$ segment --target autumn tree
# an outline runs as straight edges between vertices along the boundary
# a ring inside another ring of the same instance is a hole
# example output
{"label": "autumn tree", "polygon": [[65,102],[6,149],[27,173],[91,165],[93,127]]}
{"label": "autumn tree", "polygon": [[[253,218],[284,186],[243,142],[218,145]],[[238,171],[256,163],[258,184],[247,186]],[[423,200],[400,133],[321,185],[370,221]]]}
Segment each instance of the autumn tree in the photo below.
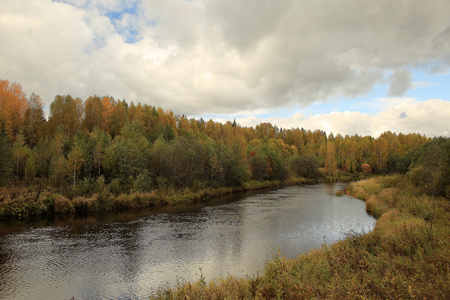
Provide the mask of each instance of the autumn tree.
{"label": "autumn tree", "polygon": [[28,106],[25,111],[23,121],[23,132],[25,136],[26,143],[31,147],[35,146],[38,142],[42,135],[42,125],[45,121],[43,107],[43,103],[39,96],[33,93],[32,93],[28,100]]}
{"label": "autumn tree", "polygon": [[117,102],[114,106],[114,108],[112,114],[110,118],[109,127],[110,133],[112,137],[119,135],[122,128],[126,122],[127,121],[127,117],[126,108],[122,101],[117,101]]}
{"label": "autumn tree", "polygon": [[14,83],[10,84],[8,80],[0,80],[0,123],[4,123],[5,129],[7,133],[11,140],[14,140],[20,129],[22,125],[23,115],[27,107],[27,101],[26,94],[22,91],[22,87],[19,83]]}
{"label": "autumn tree", "polygon": [[180,136],[193,134],[194,133],[191,129],[190,123],[187,118],[183,115],[178,120],[178,133]]}
{"label": "autumn tree", "polygon": [[330,176],[331,175],[335,175],[336,171],[337,171],[336,154],[334,144],[334,143],[330,141],[327,143],[326,150],[326,156],[324,169],[326,173]]}
{"label": "autumn tree", "polygon": [[53,101],[50,106],[50,114],[49,123],[52,132],[55,132],[58,126],[62,126],[65,132],[69,137],[73,137],[78,129],[80,128],[81,123],[84,109],[82,100],[78,98],[74,99],[69,95],[63,96],[57,95]]}
{"label": "autumn tree", "polygon": [[95,127],[101,128],[103,125],[104,119],[102,102],[98,96],[93,96],[95,97],[90,97],[85,101],[84,106],[84,118],[82,122],[82,126],[90,132],[92,132]]}
{"label": "autumn tree", "polygon": [[103,97],[101,101],[102,105],[102,117],[103,123],[101,129],[102,129],[110,134],[111,134],[111,128],[110,128],[113,121],[112,119],[114,108],[114,100],[109,97]]}
{"label": "autumn tree", "polygon": [[84,161],[84,160],[80,146],[76,143],[75,143],[72,148],[67,158],[66,166],[67,174],[68,178],[73,178],[73,185],[76,185],[76,179],[80,169]]}
{"label": "autumn tree", "polygon": [[157,110],[153,107],[147,105],[146,104],[139,115],[139,117],[138,121],[146,132],[149,133],[158,125],[158,120],[159,116]]}
{"label": "autumn tree", "polygon": [[388,158],[389,152],[388,142],[384,136],[380,136],[378,139],[374,140],[373,145],[373,149],[372,160],[374,164],[375,168],[377,172],[383,172],[386,170],[386,166]]}

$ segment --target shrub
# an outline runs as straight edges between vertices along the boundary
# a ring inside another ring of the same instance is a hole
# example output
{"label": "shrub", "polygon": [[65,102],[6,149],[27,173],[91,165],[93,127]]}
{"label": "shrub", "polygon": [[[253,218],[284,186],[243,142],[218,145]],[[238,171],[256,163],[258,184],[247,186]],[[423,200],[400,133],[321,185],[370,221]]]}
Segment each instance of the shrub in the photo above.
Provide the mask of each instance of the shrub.
{"label": "shrub", "polygon": [[371,173],[372,173],[372,169],[370,165],[366,163],[364,163],[361,165],[361,169],[364,174],[367,175]]}
{"label": "shrub", "polygon": [[119,179],[116,179],[112,180],[108,187],[110,192],[114,194],[115,195],[119,195],[121,192],[122,191]]}
{"label": "shrub", "polygon": [[134,182],[133,187],[134,185],[134,190],[140,192],[147,191],[151,190],[151,184],[152,184],[150,176],[148,171],[146,170],[139,174]]}
{"label": "shrub", "polygon": [[56,214],[70,214],[75,212],[75,208],[73,204],[69,199],[64,196],[59,194],[55,194],[54,196],[53,194],[54,202],[54,210]]}

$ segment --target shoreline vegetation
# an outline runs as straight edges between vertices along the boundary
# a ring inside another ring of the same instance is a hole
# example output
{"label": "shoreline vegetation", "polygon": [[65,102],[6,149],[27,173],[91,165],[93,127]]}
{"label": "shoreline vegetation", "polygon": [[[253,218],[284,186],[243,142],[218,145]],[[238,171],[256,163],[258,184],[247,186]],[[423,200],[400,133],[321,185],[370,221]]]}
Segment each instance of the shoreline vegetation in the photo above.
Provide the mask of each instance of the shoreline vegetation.
{"label": "shoreline vegetation", "polygon": [[181,282],[174,287],[158,290],[152,295],[151,299],[342,299],[414,299],[445,299],[450,293],[449,277],[450,237],[450,202],[446,198],[427,194],[410,180],[410,176],[400,175],[390,175],[353,182],[345,189],[348,195],[366,201],[366,211],[378,219],[373,231],[364,235],[350,233],[346,239],[299,256],[297,259],[286,259],[278,252],[267,263],[262,273],[245,277],[237,277],[231,276],[207,282],[202,273],[197,283]]}
{"label": "shoreline vegetation", "polygon": [[287,182],[273,181],[267,181],[263,182],[257,181],[248,182],[241,187],[201,188],[194,190],[187,188],[181,190],[167,189],[163,190],[141,191],[131,191],[128,193],[121,193],[117,194],[112,191],[106,185],[95,191],[92,195],[68,197],[51,189],[47,189],[40,191],[32,186],[28,188],[23,187],[11,188],[0,188],[0,195],[4,198],[0,205],[0,215],[2,220],[13,219],[22,219],[26,220],[55,215],[84,215],[117,212],[133,209],[152,208],[150,207],[183,204],[189,204],[202,202],[206,202],[214,198],[247,191],[260,190],[280,187],[284,185],[290,185],[308,183],[313,183],[313,181],[300,178],[292,179]]}
{"label": "shoreline vegetation", "polygon": [[17,219],[25,221],[58,215],[65,215],[80,216],[119,212],[128,210],[148,208],[159,206],[207,202],[213,198],[250,191],[279,188],[285,186],[289,186],[322,182],[349,181],[359,179],[361,174],[341,174],[336,176],[325,176],[319,180],[295,177],[282,181],[249,181],[238,187],[228,187],[212,188],[198,187],[194,189],[186,188],[179,190],[168,188],[162,190],[140,191],[132,190],[128,193],[114,193],[114,187],[110,187],[102,182],[93,183],[94,187],[89,188],[93,192],[84,195],[69,189],[63,192],[48,186],[44,187],[41,182],[33,182],[29,185],[25,182],[18,182],[16,186],[6,187],[0,187],[0,221]]}
{"label": "shoreline vegetation", "polygon": [[[447,143],[445,139],[431,139],[416,133],[403,134],[387,131],[378,137],[334,134],[319,130],[312,131],[301,128],[284,129],[266,122],[253,127],[244,127],[234,122],[221,123],[216,121],[190,118],[146,104],[135,104],[108,96],[101,97],[94,95],[84,100],[67,95],[56,95],[50,106],[49,116],[45,117],[43,100],[33,93],[27,98],[20,84],[0,79],[0,176],[0,219],[28,219],[44,215],[100,213],[135,208],[201,201],[224,194],[300,182],[348,180],[371,174],[406,173],[412,163],[415,150],[431,142]],[[418,179],[424,173],[418,169]]]}
{"label": "shoreline vegetation", "polygon": [[201,200],[225,193],[247,189],[257,189],[261,186],[274,186],[304,178],[313,182],[320,180],[335,181],[341,177],[356,178],[361,174],[407,173],[412,160],[412,151],[433,140],[420,134],[412,133],[404,134],[387,131],[378,137],[335,134],[321,130],[310,130],[302,128],[281,128],[266,122],[253,127],[245,127],[231,120],[223,123],[212,120],[190,118],[146,104],[129,102],[108,96],[91,96],[84,100],[67,95],[56,95],[49,107],[49,114],[44,114],[44,104],[39,95],[33,93],[27,97],[20,84],[0,79],[0,219],[31,218],[47,214],[99,213],[108,211]]}

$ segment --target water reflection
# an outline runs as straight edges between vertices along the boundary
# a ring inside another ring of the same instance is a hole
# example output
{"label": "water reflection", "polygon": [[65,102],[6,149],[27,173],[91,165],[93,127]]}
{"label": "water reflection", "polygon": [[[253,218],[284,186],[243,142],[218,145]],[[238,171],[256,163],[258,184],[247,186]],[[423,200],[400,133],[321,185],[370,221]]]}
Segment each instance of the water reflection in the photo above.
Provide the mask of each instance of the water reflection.
{"label": "water reflection", "polygon": [[191,281],[198,279],[200,266],[208,280],[222,276],[251,274],[263,269],[265,262],[278,247],[285,256],[293,258],[313,248],[342,239],[349,230],[370,231],[376,221],[365,213],[365,203],[347,196],[335,197],[336,191],[342,188],[343,184],[321,184],[286,188],[240,198],[216,200],[206,205],[202,204],[186,207],[164,208],[97,218],[58,220],[48,220],[33,224],[0,224],[0,299],[68,299],[73,296],[79,299],[97,299],[112,298],[116,299],[145,298],[150,292],[167,282],[174,285],[179,278]]}

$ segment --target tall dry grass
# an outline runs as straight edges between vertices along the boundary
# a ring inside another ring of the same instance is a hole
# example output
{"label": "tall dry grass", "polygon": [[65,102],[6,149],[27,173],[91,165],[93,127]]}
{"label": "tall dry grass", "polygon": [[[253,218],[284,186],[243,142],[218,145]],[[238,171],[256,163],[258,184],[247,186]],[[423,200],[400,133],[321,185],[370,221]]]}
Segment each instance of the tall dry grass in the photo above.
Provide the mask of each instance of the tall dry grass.
{"label": "tall dry grass", "polygon": [[264,273],[244,278],[232,277],[223,278],[207,282],[205,277],[194,283],[180,283],[176,286],[158,291],[150,297],[154,299],[446,299],[450,293],[449,275],[450,261],[450,204],[448,199],[430,197],[420,193],[402,175],[376,178],[353,183],[346,189],[348,193],[367,202],[368,211],[376,216],[378,220],[373,231],[365,235],[350,234],[348,238],[332,245],[324,245],[322,248],[294,259],[286,259],[278,253],[265,266]]}

